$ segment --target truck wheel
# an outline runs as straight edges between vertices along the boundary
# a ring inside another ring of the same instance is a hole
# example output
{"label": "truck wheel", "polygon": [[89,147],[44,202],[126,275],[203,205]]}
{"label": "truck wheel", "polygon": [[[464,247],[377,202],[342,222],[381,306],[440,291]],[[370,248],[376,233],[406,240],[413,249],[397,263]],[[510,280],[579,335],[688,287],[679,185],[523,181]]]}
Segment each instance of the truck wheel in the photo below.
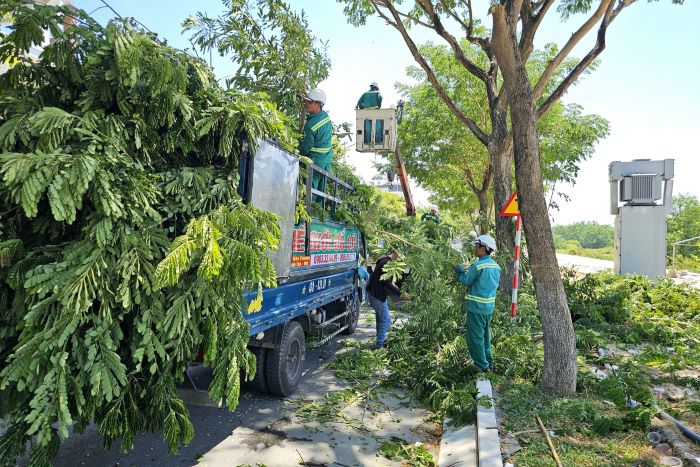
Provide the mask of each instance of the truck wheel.
{"label": "truck wheel", "polygon": [[279,346],[268,352],[265,373],[269,392],[275,395],[285,397],[293,393],[297,389],[304,366],[305,354],[305,335],[302,327],[298,322],[292,321],[287,323]]}
{"label": "truck wheel", "polygon": [[251,388],[261,393],[266,394],[268,391],[266,380],[266,369],[268,348],[260,347],[253,347],[249,349],[256,359],[256,372],[254,377],[249,383]]}
{"label": "truck wheel", "polygon": [[347,310],[349,313],[346,317],[345,323],[348,327],[341,333],[344,335],[352,335],[355,331],[357,327],[359,320],[359,298],[355,295],[351,301],[347,303]]}

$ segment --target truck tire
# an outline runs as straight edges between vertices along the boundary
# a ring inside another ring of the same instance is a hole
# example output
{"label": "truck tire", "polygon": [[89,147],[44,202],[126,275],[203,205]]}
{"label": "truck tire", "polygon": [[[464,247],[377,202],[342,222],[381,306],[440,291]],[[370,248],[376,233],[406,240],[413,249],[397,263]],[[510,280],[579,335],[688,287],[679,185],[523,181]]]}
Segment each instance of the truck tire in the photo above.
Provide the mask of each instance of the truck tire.
{"label": "truck tire", "polygon": [[296,389],[299,383],[304,366],[305,356],[305,335],[302,327],[298,322],[292,321],[286,324],[279,347],[269,351],[267,355],[267,359],[265,371],[266,377],[267,387],[270,393],[278,396],[285,397],[293,393]]}
{"label": "truck tire", "polygon": [[356,293],[353,297],[347,304],[347,309],[349,313],[346,317],[345,323],[348,327],[341,333],[344,335],[352,335],[355,331],[357,327],[359,320],[359,299]]}
{"label": "truck tire", "polygon": [[264,394],[268,393],[268,389],[266,381],[266,369],[268,349],[261,347],[253,347],[249,349],[254,356],[255,354],[256,362],[256,372],[254,377],[249,384],[252,389]]}

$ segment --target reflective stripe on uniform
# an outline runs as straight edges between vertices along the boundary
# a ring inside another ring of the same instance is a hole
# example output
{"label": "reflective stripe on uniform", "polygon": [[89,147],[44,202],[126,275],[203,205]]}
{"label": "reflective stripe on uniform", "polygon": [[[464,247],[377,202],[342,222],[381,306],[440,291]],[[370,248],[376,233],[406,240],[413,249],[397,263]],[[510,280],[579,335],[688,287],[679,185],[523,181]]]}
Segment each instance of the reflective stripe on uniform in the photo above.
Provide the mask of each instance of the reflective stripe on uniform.
{"label": "reflective stripe on uniform", "polygon": [[488,268],[495,269],[500,269],[500,267],[498,264],[492,263],[485,263],[483,264],[477,264],[476,267],[477,270],[488,269]]}
{"label": "reflective stripe on uniform", "polygon": [[329,123],[330,123],[330,118],[328,117],[326,117],[311,127],[311,129],[314,133],[316,131],[324,125],[324,124]]}
{"label": "reflective stripe on uniform", "polygon": [[489,297],[491,298],[484,297],[480,297],[473,295],[467,295],[467,300],[470,300],[479,303],[488,304],[495,303],[496,299],[496,297]]}
{"label": "reflective stripe on uniform", "polygon": [[320,148],[314,147],[310,149],[310,152],[313,152],[321,154],[325,154],[331,151],[332,150],[332,146],[331,148]]}

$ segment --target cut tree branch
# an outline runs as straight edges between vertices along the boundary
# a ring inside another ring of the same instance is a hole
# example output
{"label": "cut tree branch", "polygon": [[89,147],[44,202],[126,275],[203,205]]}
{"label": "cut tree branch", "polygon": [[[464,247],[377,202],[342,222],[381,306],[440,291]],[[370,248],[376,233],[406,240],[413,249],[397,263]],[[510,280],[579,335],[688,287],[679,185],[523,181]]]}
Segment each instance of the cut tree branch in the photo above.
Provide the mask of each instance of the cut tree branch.
{"label": "cut tree branch", "polygon": [[609,25],[623,9],[635,2],[637,0],[621,0],[616,9],[613,2],[609,2],[604,17],[598,30],[596,43],[589,52],[574,68],[545,101],[536,112],[536,119],[539,121],[547,112],[563,95],[568,89],[603,51],[606,45],[606,32]]}
{"label": "cut tree branch", "polygon": [[[378,15],[384,19],[391,25],[398,30],[405,42],[414,58],[424,71],[428,79],[452,113],[463,123],[464,123],[480,142],[485,145],[488,145],[488,135],[481,129],[477,123],[462,112],[448,95],[445,89],[440,83],[437,77],[425,58],[420,52],[401,21],[400,16],[390,0],[372,2],[372,3]],[[380,10],[380,6],[387,8],[393,17],[393,21],[385,14]]]}
{"label": "cut tree branch", "polygon": [[608,8],[613,2],[613,0],[601,0],[598,8],[590,18],[573,34],[565,45],[554,58],[549,63],[540,77],[533,90],[533,98],[535,102],[540,98],[547,84],[554,73],[561,64],[568,56],[571,51],[587,34],[600,19],[605,15]]}

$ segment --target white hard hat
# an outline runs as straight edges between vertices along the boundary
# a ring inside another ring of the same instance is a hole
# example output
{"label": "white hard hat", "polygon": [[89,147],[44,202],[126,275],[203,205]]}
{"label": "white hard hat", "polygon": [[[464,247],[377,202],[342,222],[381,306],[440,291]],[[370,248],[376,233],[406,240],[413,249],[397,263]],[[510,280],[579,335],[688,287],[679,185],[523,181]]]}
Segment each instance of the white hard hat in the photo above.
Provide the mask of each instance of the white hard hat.
{"label": "white hard hat", "polygon": [[377,87],[377,88],[379,87],[377,82],[372,82],[370,85],[370,87]]}
{"label": "white hard hat", "polygon": [[475,239],[472,243],[473,245],[477,245],[479,244],[484,246],[493,251],[497,250],[496,249],[496,242],[494,238],[489,235],[481,235]]}
{"label": "white hard hat", "polygon": [[324,91],[318,88],[314,88],[309,91],[305,97],[305,100],[314,101],[320,102],[321,104],[325,105],[326,101],[326,95]]}

